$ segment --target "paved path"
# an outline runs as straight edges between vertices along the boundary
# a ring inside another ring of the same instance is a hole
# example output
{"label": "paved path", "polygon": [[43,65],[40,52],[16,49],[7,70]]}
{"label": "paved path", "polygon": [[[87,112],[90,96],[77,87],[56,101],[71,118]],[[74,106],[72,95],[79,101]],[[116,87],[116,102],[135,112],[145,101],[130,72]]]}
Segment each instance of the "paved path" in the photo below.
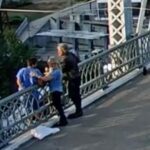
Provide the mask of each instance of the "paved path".
{"label": "paved path", "polygon": [[82,118],[74,120],[69,120],[69,126],[62,128],[60,132],[56,135],[50,136],[41,141],[34,139],[27,143],[23,145],[17,150],[150,150],[150,89],[150,76],[140,76],[135,79],[117,90],[101,99],[89,107],[84,110],[84,115]]}

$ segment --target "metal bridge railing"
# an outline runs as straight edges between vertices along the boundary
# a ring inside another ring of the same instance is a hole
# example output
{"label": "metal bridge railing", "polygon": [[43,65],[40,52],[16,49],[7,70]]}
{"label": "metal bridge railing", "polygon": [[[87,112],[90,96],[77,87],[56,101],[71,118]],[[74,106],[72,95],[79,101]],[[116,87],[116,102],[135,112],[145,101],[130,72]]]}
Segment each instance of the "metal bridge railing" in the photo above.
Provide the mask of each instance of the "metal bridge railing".
{"label": "metal bridge railing", "polygon": [[[81,91],[82,99],[102,88],[109,86],[110,83],[118,79],[132,71],[137,68],[141,67],[150,60],[150,32],[149,32],[142,35],[132,39],[122,44],[104,52],[98,55],[84,61],[79,64],[81,75],[82,82],[81,85]],[[22,91],[16,93],[8,97],[1,100],[0,103],[0,148],[6,144],[11,140],[28,130],[38,125],[47,120],[56,113],[55,109],[52,105],[51,99],[50,97],[50,93],[47,86],[41,88],[34,86],[29,88]],[[68,97],[67,90],[63,95],[64,103],[64,107],[69,106],[71,103]]]}

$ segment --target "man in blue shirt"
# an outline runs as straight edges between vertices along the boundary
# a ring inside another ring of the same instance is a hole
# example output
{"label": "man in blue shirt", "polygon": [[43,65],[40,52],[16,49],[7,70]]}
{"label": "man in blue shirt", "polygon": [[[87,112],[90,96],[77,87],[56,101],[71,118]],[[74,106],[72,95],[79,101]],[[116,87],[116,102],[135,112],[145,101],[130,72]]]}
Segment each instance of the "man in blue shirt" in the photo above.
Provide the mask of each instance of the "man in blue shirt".
{"label": "man in blue shirt", "polygon": [[37,79],[35,77],[31,77],[30,74],[32,72],[34,72],[40,76],[42,75],[42,74],[39,69],[36,68],[37,64],[37,59],[35,58],[31,58],[27,60],[27,67],[24,67],[19,70],[16,76],[17,80],[18,89],[19,91],[23,89],[27,88],[37,83]]}
{"label": "man in blue shirt", "polygon": [[[29,87],[33,85],[37,84],[37,78],[30,75],[32,71],[33,72],[35,73],[39,76],[42,76],[42,74],[38,68],[36,68],[37,64],[37,59],[35,58],[31,58],[27,60],[27,67],[24,67],[19,70],[16,76],[17,80],[16,83],[17,81],[18,89],[19,91]],[[24,104],[26,109],[27,107],[27,111],[37,110],[38,109],[41,104],[42,106],[42,102],[40,102],[39,97],[40,94],[39,93],[37,90],[33,90],[29,98],[27,99],[24,98]]]}

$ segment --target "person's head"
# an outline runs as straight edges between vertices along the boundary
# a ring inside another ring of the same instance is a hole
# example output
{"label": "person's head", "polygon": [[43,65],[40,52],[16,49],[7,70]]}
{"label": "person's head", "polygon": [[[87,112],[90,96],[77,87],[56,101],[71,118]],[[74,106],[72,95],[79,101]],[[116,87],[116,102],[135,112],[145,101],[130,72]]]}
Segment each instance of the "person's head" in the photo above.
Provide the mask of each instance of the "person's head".
{"label": "person's head", "polygon": [[47,62],[49,67],[54,68],[58,67],[58,62],[56,58],[54,57],[50,57]]}
{"label": "person's head", "polygon": [[68,45],[65,43],[61,43],[57,45],[57,50],[58,56],[62,56],[66,55],[69,51]]}
{"label": "person's head", "polygon": [[37,59],[35,58],[29,58],[27,61],[27,66],[34,67],[38,66],[37,65]]}

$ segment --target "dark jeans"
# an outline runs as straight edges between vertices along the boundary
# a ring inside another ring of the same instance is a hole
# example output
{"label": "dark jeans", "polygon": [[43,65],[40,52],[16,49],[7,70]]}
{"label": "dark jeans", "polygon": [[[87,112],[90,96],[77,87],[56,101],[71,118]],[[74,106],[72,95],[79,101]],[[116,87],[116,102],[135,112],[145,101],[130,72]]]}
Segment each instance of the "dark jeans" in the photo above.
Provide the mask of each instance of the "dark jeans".
{"label": "dark jeans", "polygon": [[82,111],[81,104],[81,99],[80,90],[80,86],[81,78],[79,77],[75,77],[77,78],[71,79],[69,80],[68,87],[69,96],[73,102],[76,108],[76,112],[78,112]]}
{"label": "dark jeans", "polygon": [[66,119],[65,114],[64,116],[64,112],[61,102],[61,95],[62,93],[58,91],[54,91],[56,92],[52,92],[51,95],[53,104],[57,110],[60,116],[60,121],[65,121]]}

